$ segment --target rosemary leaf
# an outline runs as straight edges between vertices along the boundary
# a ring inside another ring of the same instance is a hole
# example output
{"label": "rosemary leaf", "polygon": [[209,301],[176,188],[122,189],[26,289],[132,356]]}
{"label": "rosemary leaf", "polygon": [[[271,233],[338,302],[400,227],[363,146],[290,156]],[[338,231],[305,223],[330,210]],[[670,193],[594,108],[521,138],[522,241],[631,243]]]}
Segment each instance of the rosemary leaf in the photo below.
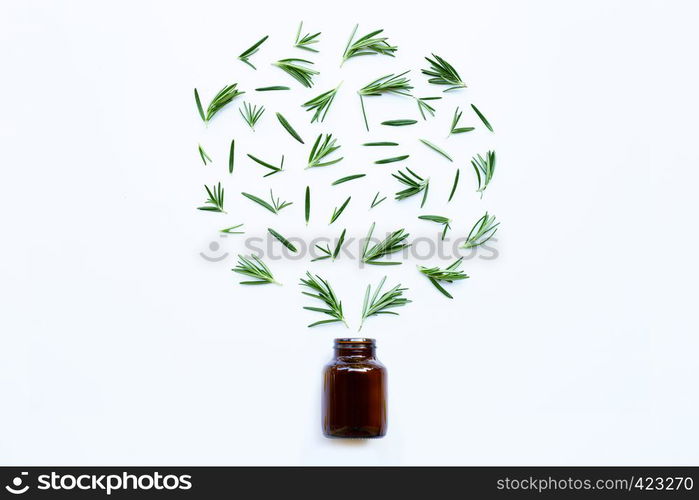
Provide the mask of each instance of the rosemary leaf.
{"label": "rosemary leaf", "polygon": [[377,198],[380,196],[380,192],[377,192],[371,204],[370,209],[373,208],[378,205],[382,202],[388,198],[386,197],[384,197],[380,199]]}
{"label": "rosemary leaf", "polygon": [[208,196],[204,206],[198,207],[197,206],[198,210],[215,212],[226,213],[223,208],[224,198],[224,190],[219,182],[215,187],[210,188],[206,185],[204,186]]}
{"label": "rosemary leaf", "polygon": [[451,162],[453,162],[453,160],[447,153],[437,146],[430,142],[424,139],[419,139],[420,141],[434,151],[441,155],[447,159]]}
{"label": "rosemary leaf", "polygon": [[375,147],[376,146],[397,146],[400,144],[393,142],[372,142],[368,143],[364,143],[363,146]]}
{"label": "rosemary leaf", "polygon": [[350,195],[343,203],[343,204],[333,210],[333,213],[330,219],[329,225],[335,222],[343,212],[349,203],[351,199]]}
{"label": "rosemary leaf", "polygon": [[226,228],[220,230],[221,233],[230,234],[244,234],[244,231],[234,231],[237,229],[243,226],[244,224],[243,225],[242,223],[237,225]]}
{"label": "rosemary leaf", "polygon": [[310,217],[311,202],[310,187],[311,186],[307,186],[306,188],[305,195],[305,219],[306,225],[308,225]]}
{"label": "rosemary leaf", "polygon": [[431,65],[430,69],[423,69],[422,73],[432,78],[427,79],[429,83],[439,85],[449,85],[450,87],[443,91],[445,92],[466,87],[458,73],[449,63],[442,58],[432,53],[433,60],[426,56],[425,58]]}
{"label": "rosemary leaf", "polygon": [[305,306],[303,309],[322,313],[333,318],[326,320],[318,321],[308,325],[309,328],[320,325],[338,322],[342,322],[347,326],[343,313],[341,301],[338,299],[329,283],[318,275],[312,275],[308,271],[305,278],[301,278],[300,285],[311,290],[311,292],[302,291],[303,294],[317,299],[321,301],[325,304],[325,308]]}
{"label": "rosemary leaf", "polygon": [[228,165],[229,169],[229,173],[232,174],[234,169],[235,149],[235,139],[232,139],[231,142],[229,154],[229,161]]}
{"label": "rosemary leaf", "polygon": [[298,252],[297,248],[289,241],[283,236],[272,228],[268,228],[268,232],[275,238],[291,251],[295,253]]}
{"label": "rosemary leaf", "polygon": [[288,133],[295,139],[302,144],[304,144],[303,140],[286,119],[281,113],[277,112],[276,115],[278,120]]}
{"label": "rosemary leaf", "polygon": [[448,298],[453,299],[453,296],[443,288],[439,282],[443,281],[449,283],[460,280],[468,279],[470,277],[461,270],[459,268],[463,260],[463,256],[444,269],[437,267],[428,268],[424,266],[418,266],[419,271],[428,278],[433,285],[443,294]]}
{"label": "rosemary leaf", "polygon": [[449,135],[463,133],[472,131],[476,128],[472,127],[458,127],[458,123],[463,113],[458,106],[454,113],[453,119],[452,120],[451,127]]}
{"label": "rosemary leaf", "polygon": [[268,34],[238,56],[238,59],[245,63],[251,67],[256,70],[256,67],[248,59],[258,51],[260,46],[268,39]]}
{"label": "rosemary leaf", "polygon": [[368,122],[364,106],[363,96],[379,96],[385,94],[391,94],[410,96],[409,91],[413,88],[410,84],[410,79],[403,77],[410,71],[406,71],[397,75],[391,74],[380,77],[367,85],[358,91],[363,115],[367,131],[369,131]]}
{"label": "rosemary leaf", "polygon": [[290,90],[290,88],[286,86],[267,86],[269,87],[264,87],[256,88],[255,90],[259,92],[272,91]]}
{"label": "rosemary leaf", "polygon": [[198,151],[201,158],[205,166],[206,164],[207,166],[207,162],[212,162],[211,158],[209,156],[205,151],[201,144],[198,144]]}
{"label": "rosemary leaf", "polygon": [[483,115],[475,105],[471,104],[471,106],[474,111],[486,127],[492,132],[494,132],[494,131],[491,125],[484,115]]}
{"label": "rosemary leaf", "polygon": [[428,97],[418,98],[416,97],[417,104],[423,120],[426,120],[425,110],[433,117],[435,114],[435,109],[429,104],[425,101],[438,100],[442,97]]}
{"label": "rosemary leaf", "polygon": [[372,223],[368,234],[365,240],[362,253],[362,262],[373,265],[400,265],[402,262],[390,262],[377,260],[402,250],[411,246],[403,242],[410,236],[404,229],[400,229],[391,233],[382,241],[375,244],[371,244],[371,238],[376,224]]}
{"label": "rosemary leaf", "polygon": [[381,290],[386,280],[386,276],[384,276],[377,287],[373,295],[371,293],[371,284],[368,285],[365,294],[362,311],[362,320],[359,329],[361,331],[364,321],[371,316],[383,314],[398,315],[398,313],[387,310],[393,308],[403,306],[411,302],[411,301],[403,297],[403,292],[408,288],[402,288],[400,283],[388,291],[380,295]]}
{"label": "rosemary leaf", "polygon": [[408,174],[404,173],[399,170],[396,174],[390,174],[400,182],[408,187],[405,189],[396,193],[394,198],[397,200],[402,200],[415,195],[423,191],[423,196],[420,207],[423,207],[427,197],[429,186],[429,178],[424,179],[410,169],[406,167]]}
{"label": "rosemary leaf", "polygon": [[278,61],[272,64],[281,69],[291,76],[304,86],[308,88],[312,87],[313,83],[313,76],[319,74],[319,72],[298,63],[310,64],[311,66],[313,62],[304,59],[294,58],[286,58]]}
{"label": "rosemary leaf", "polygon": [[224,107],[228,104],[236,97],[245,93],[237,89],[237,83],[235,83],[224,87],[217,93],[211,101],[207,109],[206,113],[204,113],[197,89],[194,90],[195,100],[199,113],[202,119],[206,124]]}
{"label": "rosemary leaf", "polygon": [[271,189],[270,190],[270,194],[271,204],[254,195],[245,192],[241,192],[241,194],[250,200],[258,204],[273,213],[277,214],[284,208],[294,203],[292,202],[282,201],[281,202],[279,198],[275,198]]}
{"label": "rosemary leaf", "polygon": [[472,158],[471,163],[477,175],[478,185],[477,192],[481,193],[481,199],[484,191],[486,189],[493,177],[496,163],[496,156],[494,151],[488,151],[484,159],[480,154]]}
{"label": "rosemary leaf", "polygon": [[243,102],[243,108],[238,110],[245,121],[254,132],[255,126],[263,114],[265,110],[264,106],[260,106],[259,108],[255,105],[251,105],[246,102]]}
{"label": "rosemary leaf", "polygon": [[301,106],[307,108],[307,111],[311,111],[315,110],[315,112],[310,123],[313,123],[320,118],[320,122],[323,122],[330,107],[341,84],[335,88],[319,95],[303,104]]}
{"label": "rosemary leaf", "polygon": [[406,126],[413,125],[417,123],[417,120],[407,119],[394,119],[396,120],[391,120],[385,121],[381,123],[382,125],[391,126]]}
{"label": "rosemary leaf", "polygon": [[376,37],[383,32],[383,29],[376,30],[358,39],[353,43],[353,40],[359,25],[356,25],[354,29],[343,54],[342,64],[350,58],[365,55],[372,55],[379,54],[394,57],[394,53],[398,48],[389,44],[386,37]]}
{"label": "rosemary leaf", "polygon": [[316,53],[320,51],[310,46],[320,41],[317,39],[321,33],[319,32],[312,35],[308,33],[301,38],[301,33],[303,25],[303,21],[301,21],[297,33],[294,46],[297,48],[305,50]]}
{"label": "rosemary leaf", "polygon": [[260,259],[256,256],[252,255],[248,258],[242,255],[238,255],[238,262],[236,267],[231,270],[235,272],[254,279],[253,281],[241,281],[240,284],[251,285],[270,284],[272,283],[280,285],[282,283],[277,282],[267,265]]}
{"label": "rosemary leaf", "polygon": [[401,155],[403,156],[394,157],[383,159],[378,160],[373,163],[377,164],[385,164],[402,161],[408,158],[410,156],[408,155]]}
{"label": "rosemary leaf", "polygon": [[451,220],[446,217],[437,215],[423,215],[417,217],[422,220],[426,220],[437,223],[443,225],[443,229],[441,237],[443,241],[445,237],[447,232],[451,227],[450,224]]}
{"label": "rosemary leaf", "polygon": [[281,162],[279,167],[266,162],[250,154],[247,154],[248,157],[257,163],[267,168],[271,171],[262,177],[267,177],[283,171],[284,159],[284,155],[282,155]]}
{"label": "rosemary leaf", "polygon": [[343,230],[340,236],[333,252],[332,256],[333,262],[338,257],[341,250],[342,245],[343,245],[346,233],[346,229],[343,229]]}
{"label": "rosemary leaf", "polygon": [[317,138],[309,155],[308,164],[306,168],[313,168],[329,166],[339,162],[344,158],[342,157],[324,162],[323,160],[341,147],[340,145],[336,145],[336,139],[332,138],[332,134],[326,134],[324,139],[321,143],[322,133]]}
{"label": "rosemary leaf", "polygon": [[468,235],[466,241],[461,247],[465,249],[474,248],[486,242],[493,237],[497,230],[500,222],[495,223],[496,218],[486,212],[474,225]]}
{"label": "rosemary leaf", "polygon": [[460,169],[457,169],[453,183],[453,184],[448,200],[449,203],[451,201],[454,195],[458,185],[460,173]]}
{"label": "rosemary leaf", "polygon": [[366,174],[356,174],[348,176],[339,179],[333,182],[332,181],[332,186],[337,185],[356,179],[366,176]]}

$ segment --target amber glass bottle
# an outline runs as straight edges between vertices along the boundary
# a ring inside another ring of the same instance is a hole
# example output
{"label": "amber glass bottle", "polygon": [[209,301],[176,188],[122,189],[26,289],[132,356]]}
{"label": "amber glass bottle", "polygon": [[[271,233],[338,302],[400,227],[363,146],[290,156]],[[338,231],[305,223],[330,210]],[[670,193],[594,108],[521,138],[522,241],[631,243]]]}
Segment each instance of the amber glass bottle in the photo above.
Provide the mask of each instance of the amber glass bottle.
{"label": "amber glass bottle", "polygon": [[376,344],[374,339],[362,338],[341,338],[334,341],[335,356],[333,360],[325,366],[323,376],[322,419],[323,432],[326,437],[341,438],[380,438],[386,434],[387,424],[387,370],[375,357]]}

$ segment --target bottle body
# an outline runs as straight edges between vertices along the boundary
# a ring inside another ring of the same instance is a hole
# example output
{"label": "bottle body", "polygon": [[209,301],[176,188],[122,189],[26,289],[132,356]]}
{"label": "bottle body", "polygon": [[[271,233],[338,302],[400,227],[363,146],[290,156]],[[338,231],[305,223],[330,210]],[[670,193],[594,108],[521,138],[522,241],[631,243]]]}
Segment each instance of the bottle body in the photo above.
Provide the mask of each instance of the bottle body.
{"label": "bottle body", "polygon": [[387,425],[387,370],[377,359],[375,353],[375,341],[371,339],[335,339],[335,355],[332,361],[325,366],[323,373],[322,418],[323,433],[326,437],[337,438],[378,438],[386,435]]}

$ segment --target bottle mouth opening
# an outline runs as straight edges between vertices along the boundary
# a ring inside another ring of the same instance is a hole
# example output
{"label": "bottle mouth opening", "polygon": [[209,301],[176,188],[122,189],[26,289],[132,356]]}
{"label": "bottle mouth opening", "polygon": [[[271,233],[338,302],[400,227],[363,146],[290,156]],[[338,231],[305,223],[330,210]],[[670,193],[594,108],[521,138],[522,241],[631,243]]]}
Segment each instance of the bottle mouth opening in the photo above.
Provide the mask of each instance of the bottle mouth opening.
{"label": "bottle mouth opening", "polygon": [[375,339],[369,338],[336,338],[334,341],[334,346],[337,348],[366,348],[375,347],[376,343]]}

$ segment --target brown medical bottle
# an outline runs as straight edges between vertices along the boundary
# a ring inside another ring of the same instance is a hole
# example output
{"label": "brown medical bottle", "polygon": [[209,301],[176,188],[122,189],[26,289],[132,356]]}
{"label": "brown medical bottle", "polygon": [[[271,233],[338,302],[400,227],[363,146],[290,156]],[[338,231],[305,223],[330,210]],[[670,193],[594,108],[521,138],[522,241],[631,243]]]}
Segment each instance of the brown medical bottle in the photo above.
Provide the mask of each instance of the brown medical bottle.
{"label": "brown medical bottle", "polygon": [[376,344],[374,339],[362,338],[341,338],[334,341],[334,359],[325,366],[323,374],[322,419],[323,432],[326,437],[337,438],[381,438],[387,433],[387,370],[377,359],[375,354]]}

